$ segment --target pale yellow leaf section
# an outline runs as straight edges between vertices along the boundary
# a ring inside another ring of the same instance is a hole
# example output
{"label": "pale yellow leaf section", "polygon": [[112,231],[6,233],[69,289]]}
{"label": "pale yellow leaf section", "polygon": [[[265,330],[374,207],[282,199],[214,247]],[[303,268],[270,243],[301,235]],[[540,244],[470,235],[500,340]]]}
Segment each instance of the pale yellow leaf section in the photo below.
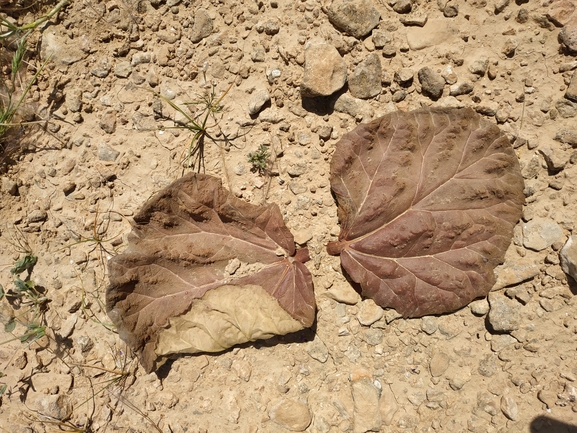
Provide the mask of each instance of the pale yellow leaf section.
{"label": "pale yellow leaf section", "polygon": [[158,357],[165,357],[172,354],[183,353],[216,352],[222,351],[234,345],[261,339],[267,339],[275,335],[283,335],[304,329],[302,324],[290,316],[279,304],[276,299],[259,286],[253,285],[236,286],[225,285],[216,289],[210,290],[201,298],[195,301],[190,310],[183,315],[169,319],[170,326],[160,332],[155,352]]}

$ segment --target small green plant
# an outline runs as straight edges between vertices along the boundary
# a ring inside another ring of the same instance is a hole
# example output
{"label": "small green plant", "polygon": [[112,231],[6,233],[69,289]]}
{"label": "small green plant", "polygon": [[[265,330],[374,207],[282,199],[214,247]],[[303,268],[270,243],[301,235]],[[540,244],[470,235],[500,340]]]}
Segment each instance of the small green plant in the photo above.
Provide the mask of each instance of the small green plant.
{"label": "small green plant", "polygon": [[252,164],[252,170],[261,174],[265,174],[267,170],[269,164],[269,160],[270,154],[268,147],[261,144],[258,150],[254,152],[248,153],[248,162]]}
{"label": "small green plant", "polygon": [[2,32],[0,35],[0,40],[4,40],[13,36],[17,36],[25,32],[27,36],[32,31],[37,28],[43,23],[47,21],[60,11],[65,6],[70,3],[70,0],[61,0],[54,8],[45,15],[30,23],[20,26],[18,26],[4,17],[0,16],[0,28]]}

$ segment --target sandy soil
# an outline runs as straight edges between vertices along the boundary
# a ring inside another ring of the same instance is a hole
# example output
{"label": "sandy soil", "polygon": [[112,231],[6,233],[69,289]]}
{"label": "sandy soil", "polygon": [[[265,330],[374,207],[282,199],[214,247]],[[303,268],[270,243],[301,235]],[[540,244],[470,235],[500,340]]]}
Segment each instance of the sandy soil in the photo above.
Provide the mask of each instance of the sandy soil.
{"label": "sandy soil", "polygon": [[[28,61],[34,66],[53,53],[25,105],[42,123],[12,133],[11,156],[2,164],[0,282],[6,291],[14,287],[11,267],[28,249],[39,258],[31,277],[47,298],[43,322],[33,321],[26,305],[14,311],[5,298],[0,304],[0,319],[5,325],[15,313],[19,321],[11,333],[0,331],[0,342],[30,333],[30,322],[46,326],[46,336],[32,342],[10,341],[0,346],[0,387],[5,385],[0,407],[0,430],[13,433],[64,431],[125,432],[278,432],[304,429],[308,432],[577,432],[577,307],[575,283],[560,269],[558,252],[576,227],[575,158],[571,145],[554,139],[562,129],[575,132],[576,107],[567,107],[565,94],[577,62],[557,41],[561,26],[546,17],[556,1],[452,0],[459,12],[453,18],[442,15],[445,2],[412,1],[412,15],[428,17],[426,27],[413,26],[386,1],[372,0],[381,17],[377,28],[391,37],[383,48],[371,35],[360,39],[343,34],[330,23],[320,2],[291,0],[108,1],[75,0],[32,37]],[[337,257],[328,256],[324,247],[339,234],[335,202],[330,192],[329,163],[336,141],[359,123],[394,110],[411,110],[424,105],[471,106],[503,129],[514,144],[526,182],[527,204],[505,264],[496,271],[500,281],[491,294],[519,322],[516,330],[498,334],[491,330],[486,299],[444,316],[404,320],[361,299],[343,277]],[[107,258],[124,250],[132,216],[151,195],[181,176],[191,132],[174,127],[175,110],[156,96],[157,92],[179,105],[200,100],[213,91],[224,107],[212,129],[215,140],[206,140],[205,168],[238,196],[252,203],[276,202],[299,243],[309,246],[318,309],[316,329],[235,348],[222,354],[180,357],[153,374],[145,374],[113,329],[104,309]],[[301,98],[305,44],[323,40],[337,47],[350,73],[371,53],[378,53],[383,70],[379,95],[360,102],[354,112],[337,111],[333,97],[314,101]],[[521,226],[540,217],[558,226],[562,233],[544,247],[529,248]],[[444,95],[436,101],[423,94],[417,73],[424,65],[445,75]],[[262,145],[270,146],[272,156],[268,173],[253,172],[246,156]],[[2,6],[23,24],[51,7],[47,5],[20,13]],[[272,97],[255,115],[249,115],[249,106],[263,90]],[[400,85],[394,78],[408,67],[415,75],[409,85]],[[471,92],[450,97],[451,84],[470,83]],[[213,27],[204,37],[195,22],[201,15]]]}

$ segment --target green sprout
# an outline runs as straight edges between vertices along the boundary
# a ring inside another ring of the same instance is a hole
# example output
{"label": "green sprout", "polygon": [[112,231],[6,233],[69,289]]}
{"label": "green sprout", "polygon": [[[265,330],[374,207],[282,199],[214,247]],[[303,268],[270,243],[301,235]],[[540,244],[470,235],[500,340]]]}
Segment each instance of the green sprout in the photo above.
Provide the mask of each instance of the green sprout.
{"label": "green sprout", "polygon": [[267,170],[270,154],[269,149],[265,146],[261,144],[258,150],[254,152],[248,153],[248,162],[252,164],[252,170],[261,173],[259,174],[264,174]]}

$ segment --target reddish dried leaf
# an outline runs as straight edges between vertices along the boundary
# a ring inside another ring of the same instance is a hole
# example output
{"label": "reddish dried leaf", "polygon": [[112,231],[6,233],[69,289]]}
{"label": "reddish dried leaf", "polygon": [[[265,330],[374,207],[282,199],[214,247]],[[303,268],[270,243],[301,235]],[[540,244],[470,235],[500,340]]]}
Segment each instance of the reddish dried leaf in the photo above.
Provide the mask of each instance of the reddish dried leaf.
{"label": "reddish dried leaf", "polygon": [[471,109],[436,108],[392,113],[357,128],[344,136],[337,145],[331,164],[331,186],[338,203],[338,213],[341,229],[339,240],[328,244],[329,254],[340,254],[341,264],[352,280],[360,284],[364,295],[371,298],[382,307],[392,307],[407,318],[453,311],[488,293],[494,283],[493,268],[504,261],[504,254],[510,243],[514,227],[520,218],[524,201],[523,182],[517,158],[508,140],[498,127],[483,119]]}
{"label": "reddish dried leaf", "polygon": [[[267,292],[284,311],[304,328],[312,325],[315,313],[315,305],[311,275],[303,263],[308,260],[308,250],[296,251],[293,236],[284,224],[281,213],[276,205],[255,206],[236,198],[222,186],[219,179],[206,175],[190,174],[173,183],[150,200],[134,218],[135,222],[126,251],[110,260],[108,267],[110,283],[107,293],[107,310],[121,337],[138,353],[146,370],[151,371],[159,365],[157,349],[159,334],[169,328],[176,318],[185,314],[209,292],[224,288],[235,296],[245,290]],[[250,269],[241,275],[225,269],[233,259],[238,259]],[[260,305],[238,305],[239,309],[254,309],[255,318],[259,313]],[[214,295],[209,302],[205,300],[202,308],[212,308]],[[238,330],[252,323],[233,323]],[[226,306],[236,308],[236,298]],[[212,334],[215,341],[220,341],[221,335]],[[246,320],[238,316],[228,322]]]}

